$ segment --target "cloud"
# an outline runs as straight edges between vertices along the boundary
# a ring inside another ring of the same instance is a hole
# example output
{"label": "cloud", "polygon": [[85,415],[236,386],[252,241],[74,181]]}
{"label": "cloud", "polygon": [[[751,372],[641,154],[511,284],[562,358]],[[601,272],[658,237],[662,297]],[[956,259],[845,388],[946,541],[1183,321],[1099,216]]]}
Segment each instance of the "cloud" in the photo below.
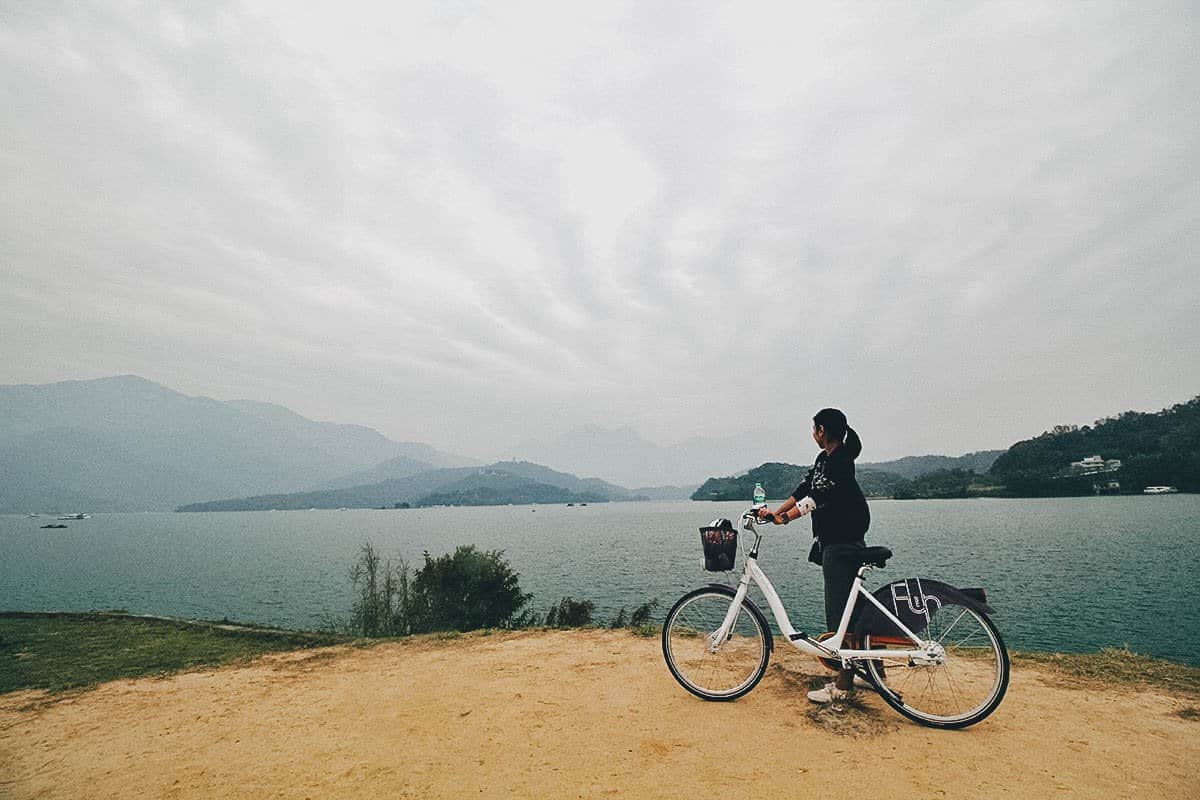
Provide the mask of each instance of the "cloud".
{"label": "cloud", "polygon": [[0,94],[8,111],[0,135],[0,298],[5,382],[136,372],[188,391],[277,401],[319,418],[360,422],[469,453],[502,452],[506,443],[587,423],[631,425],[657,441],[787,424],[825,403],[845,406],[877,445],[871,457],[1001,446],[1052,424],[1181,400],[1195,392],[1187,356],[1200,342],[1193,254],[1200,249],[1200,89],[1194,14],[1184,5],[862,7],[420,3],[318,6],[19,4],[0,14]]}

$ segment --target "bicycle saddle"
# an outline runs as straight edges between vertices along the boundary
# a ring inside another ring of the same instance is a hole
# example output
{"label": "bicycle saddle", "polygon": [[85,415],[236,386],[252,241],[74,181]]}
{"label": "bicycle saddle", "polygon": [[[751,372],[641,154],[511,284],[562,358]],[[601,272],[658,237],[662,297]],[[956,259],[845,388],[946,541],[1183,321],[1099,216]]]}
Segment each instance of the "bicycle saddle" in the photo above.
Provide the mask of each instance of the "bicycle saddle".
{"label": "bicycle saddle", "polygon": [[881,546],[865,547],[857,553],[857,558],[860,564],[868,564],[880,568],[884,568],[888,559],[892,557],[893,553],[889,548]]}

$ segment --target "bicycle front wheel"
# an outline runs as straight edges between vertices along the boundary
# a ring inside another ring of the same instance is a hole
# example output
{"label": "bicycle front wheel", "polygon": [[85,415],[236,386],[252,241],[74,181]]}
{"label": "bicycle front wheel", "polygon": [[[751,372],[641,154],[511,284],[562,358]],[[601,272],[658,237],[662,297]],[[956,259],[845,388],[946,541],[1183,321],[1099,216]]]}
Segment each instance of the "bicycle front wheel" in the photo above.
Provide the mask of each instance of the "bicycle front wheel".
{"label": "bicycle front wheel", "polygon": [[[931,612],[929,627],[922,634],[924,638],[938,643],[944,650],[944,657],[939,664],[921,664],[898,659],[883,658],[866,662],[866,667],[885,701],[903,715],[919,723],[938,728],[963,728],[981,721],[994,711],[1004,697],[1009,681],[1010,664],[1008,654],[998,631],[986,615],[972,608],[952,603],[947,603]],[[912,643],[888,637],[872,637],[868,635],[865,640],[867,649],[909,649]]]}
{"label": "bicycle front wheel", "polygon": [[662,631],[662,648],[667,665],[675,679],[692,694],[707,700],[728,701],[743,696],[759,682],[765,673],[771,650],[771,634],[766,622],[758,611],[744,601],[738,609],[734,622],[723,641],[714,641],[734,598],[734,590],[720,587],[706,587],[687,594],[668,612]]}

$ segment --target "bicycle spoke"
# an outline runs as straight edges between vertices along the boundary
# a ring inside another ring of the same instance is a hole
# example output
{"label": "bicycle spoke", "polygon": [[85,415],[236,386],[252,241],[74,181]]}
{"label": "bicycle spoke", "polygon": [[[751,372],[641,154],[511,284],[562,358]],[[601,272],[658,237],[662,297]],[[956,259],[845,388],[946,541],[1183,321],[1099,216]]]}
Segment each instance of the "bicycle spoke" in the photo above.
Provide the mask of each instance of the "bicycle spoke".
{"label": "bicycle spoke", "polygon": [[950,632],[967,613],[965,609],[945,630],[937,640],[940,644]]}
{"label": "bicycle spoke", "polygon": [[931,615],[927,629],[928,639],[940,643],[946,642],[952,632],[956,634],[955,640],[943,646],[944,657],[939,665],[918,660],[889,659],[886,655],[868,662],[869,668],[882,689],[884,698],[904,713],[927,724],[949,727],[970,724],[990,712],[1007,687],[1007,660],[1003,658],[1002,646],[983,617],[972,609],[954,604],[947,604]]}
{"label": "bicycle spoke", "polygon": [[699,696],[711,699],[731,698],[747,691],[760,679],[765,669],[768,650],[765,628],[744,606],[738,609],[724,640],[713,643],[713,635],[720,630],[729,611],[732,597],[724,592],[705,590],[684,598],[668,615],[663,634],[664,653],[675,677],[688,689]]}

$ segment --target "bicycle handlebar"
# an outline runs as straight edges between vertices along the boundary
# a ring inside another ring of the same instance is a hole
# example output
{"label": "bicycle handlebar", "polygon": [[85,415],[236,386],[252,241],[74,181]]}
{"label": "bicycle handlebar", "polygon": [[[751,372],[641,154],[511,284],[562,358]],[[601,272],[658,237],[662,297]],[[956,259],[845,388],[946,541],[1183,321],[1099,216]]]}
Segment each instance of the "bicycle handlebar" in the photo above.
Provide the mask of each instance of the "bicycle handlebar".
{"label": "bicycle handlebar", "polygon": [[743,523],[743,528],[748,529],[753,529],[749,526],[760,523],[764,523],[772,519],[768,517],[765,519],[759,517],[758,513],[768,509],[768,505],[764,504],[760,506],[754,506],[744,512],[741,516]]}

